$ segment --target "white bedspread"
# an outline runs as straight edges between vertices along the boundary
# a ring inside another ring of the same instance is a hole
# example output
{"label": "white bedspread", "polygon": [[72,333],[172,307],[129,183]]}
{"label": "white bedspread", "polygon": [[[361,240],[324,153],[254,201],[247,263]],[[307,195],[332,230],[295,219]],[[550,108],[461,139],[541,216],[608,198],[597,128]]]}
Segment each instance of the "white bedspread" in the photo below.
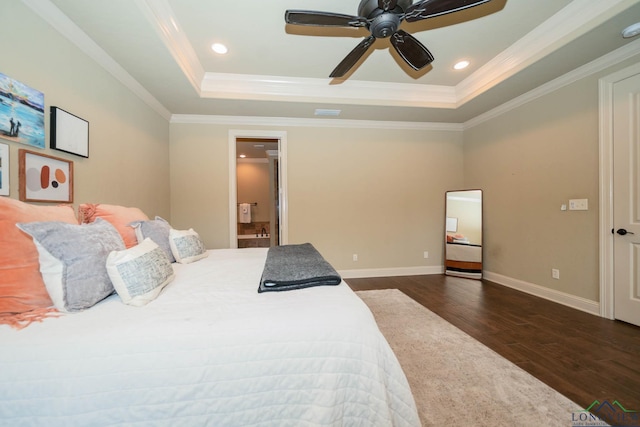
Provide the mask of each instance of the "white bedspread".
{"label": "white bedspread", "polygon": [[208,258],[189,265],[175,264],[176,278],[155,301],[144,307],[126,306],[116,294],[85,312],[52,318],[18,331],[0,324],[0,425],[5,426],[215,426],[420,426],[419,420],[406,378],[366,305],[345,285],[258,294],[257,290],[267,249],[211,250]]}
{"label": "white bedspread", "polygon": [[446,260],[469,262],[482,262],[482,247],[477,245],[455,244],[447,243],[446,248]]}

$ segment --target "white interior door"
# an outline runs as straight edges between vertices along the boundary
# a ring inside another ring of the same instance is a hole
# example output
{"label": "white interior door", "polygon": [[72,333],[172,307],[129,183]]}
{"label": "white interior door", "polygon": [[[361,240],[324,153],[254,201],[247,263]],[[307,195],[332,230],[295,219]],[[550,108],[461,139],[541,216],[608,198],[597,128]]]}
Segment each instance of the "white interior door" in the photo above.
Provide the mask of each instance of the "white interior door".
{"label": "white interior door", "polygon": [[288,171],[287,162],[287,131],[236,130],[229,130],[228,139],[229,169],[229,248],[237,248],[237,193],[236,142],[238,138],[275,139],[279,139],[278,154],[279,207],[279,244],[282,245],[288,244],[288,190],[287,175]]}
{"label": "white interior door", "polygon": [[614,318],[640,326],[640,126],[640,73],[615,83],[613,90],[613,177],[614,181],[613,185],[614,249]]}

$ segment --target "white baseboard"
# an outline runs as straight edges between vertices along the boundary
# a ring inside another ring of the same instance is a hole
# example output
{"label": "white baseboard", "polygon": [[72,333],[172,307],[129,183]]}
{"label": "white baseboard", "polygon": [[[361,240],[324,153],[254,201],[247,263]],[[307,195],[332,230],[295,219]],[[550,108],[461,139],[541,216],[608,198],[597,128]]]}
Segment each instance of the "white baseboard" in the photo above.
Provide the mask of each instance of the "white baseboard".
{"label": "white baseboard", "polygon": [[364,278],[385,277],[402,276],[425,275],[443,274],[444,270],[444,266],[423,266],[419,267],[408,267],[388,268],[366,269],[340,270],[338,272],[342,278],[348,279],[349,278]]}
{"label": "white baseboard", "polygon": [[489,281],[514,289],[539,297],[582,311],[598,316],[600,316],[600,304],[597,302],[558,291],[523,281],[487,271],[483,271],[483,278]]}
{"label": "white baseboard", "polygon": [[[488,271],[483,271],[483,278],[494,283],[561,304],[593,315],[600,316],[600,304],[597,302],[541,286]],[[427,275],[444,274],[444,266],[423,266],[421,267],[379,268],[373,269],[362,269],[340,270],[338,272],[343,279],[356,278],[366,278],[423,275]]]}

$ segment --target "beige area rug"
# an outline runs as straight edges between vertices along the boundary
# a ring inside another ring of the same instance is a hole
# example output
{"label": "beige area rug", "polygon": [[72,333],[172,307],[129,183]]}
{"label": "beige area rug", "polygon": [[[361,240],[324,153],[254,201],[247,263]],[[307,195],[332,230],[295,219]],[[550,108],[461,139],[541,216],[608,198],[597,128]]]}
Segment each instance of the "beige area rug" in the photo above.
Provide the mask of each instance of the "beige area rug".
{"label": "beige area rug", "polygon": [[432,312],[398,290],[387,290],[357,291],[358,295],[371,309],[381,330],[398,358],[409,381],[423,426],[572,426],[573,413],[584,409]]}

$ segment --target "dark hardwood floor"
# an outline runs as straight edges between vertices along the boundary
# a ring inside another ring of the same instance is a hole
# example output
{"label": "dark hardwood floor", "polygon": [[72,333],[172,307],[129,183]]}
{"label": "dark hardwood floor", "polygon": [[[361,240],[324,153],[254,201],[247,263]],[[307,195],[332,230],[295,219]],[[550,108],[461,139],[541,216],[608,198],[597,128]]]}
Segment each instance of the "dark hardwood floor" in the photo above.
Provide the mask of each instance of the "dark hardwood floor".
{"label": "dark hardwood floor", "polygon": [[596,400],[613,402],[617,400],[625,409],[638,411],[640,417],[640,328],[623,322],[608,320],[484,280],[470,280],[441,275],[354,279],[345,279],[353,290],[363,290],[396,288],[548,385],[586,409]]}

